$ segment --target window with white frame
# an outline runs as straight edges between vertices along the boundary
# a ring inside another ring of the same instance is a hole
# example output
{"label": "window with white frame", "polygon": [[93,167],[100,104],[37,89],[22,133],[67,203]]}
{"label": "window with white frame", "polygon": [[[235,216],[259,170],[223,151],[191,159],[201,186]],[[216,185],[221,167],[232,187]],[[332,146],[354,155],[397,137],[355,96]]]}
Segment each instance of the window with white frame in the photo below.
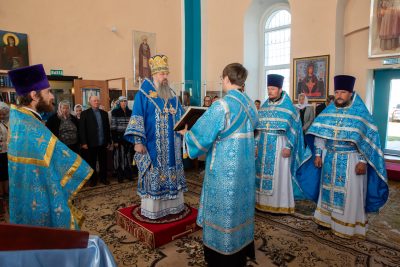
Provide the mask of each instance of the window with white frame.
{"label": "window with white frame", "polygon": [[290,96],[289,88],[290,80],[290,52],[291,30],[291,15],[287,9],[277,9],[268,16],[266,17],[264,27],[264,74],[265,84],[267,84],[267,74],[279,74],[285,77],[283,86],[283,90],[287,92]]}

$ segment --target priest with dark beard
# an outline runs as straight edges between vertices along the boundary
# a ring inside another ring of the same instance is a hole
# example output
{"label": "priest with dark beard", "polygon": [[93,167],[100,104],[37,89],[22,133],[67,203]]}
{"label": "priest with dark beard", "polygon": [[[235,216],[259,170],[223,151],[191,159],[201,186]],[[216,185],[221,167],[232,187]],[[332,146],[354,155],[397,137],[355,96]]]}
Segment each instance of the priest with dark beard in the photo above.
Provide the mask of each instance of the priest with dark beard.
{"label": "priest with dark beard", "polygon": [[159,219],[170,214],[178,214],[184,210],[184,200],[183,193],[187,190],[183,168],[182,157],[182,142],[181,137],[178,133],[174,132],[174,125],[180,119],[184,112],[178,98],[170,87],[168,81],[169,70],[168,59],[165,55],[157,55],[150,58],[149,63],[152,74],[152,81],[146,78],[141,85],[138,93],[136,93],[132,115],[124,136],[126,140],[134,144],[135,155],[134,159],[137,165],[139,174],[138,183],[138,194],[141,198],[141,215],[154,220]]}
{"label": "priest with dark beard", "polygon": [[39,64],[9,71],[9,76],[15,88],[18,98],[19,106],[11,106],[9,131],[10,135],[8,150],[10,199],[10,223],[73,229],[79,229],[83,220],[83,214],[72,205],[72,199],[90,176],[93,171],[87,163],[60,141],[43,123],[40,113],[53,111],[54,96],[51,91],[43,66]]}

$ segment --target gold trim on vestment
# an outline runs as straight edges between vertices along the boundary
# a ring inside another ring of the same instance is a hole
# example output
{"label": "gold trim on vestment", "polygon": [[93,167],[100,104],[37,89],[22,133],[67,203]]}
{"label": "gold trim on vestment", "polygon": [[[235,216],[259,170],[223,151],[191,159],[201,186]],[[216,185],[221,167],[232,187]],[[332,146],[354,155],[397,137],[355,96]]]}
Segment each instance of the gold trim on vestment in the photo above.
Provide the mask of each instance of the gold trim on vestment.
{"label": "gold trim on vestment", "polygon": [[8,159],[13,162],[17,163],[28,164],[32,164],[34,165],[48,167],[52,157],[57,140],[57,138],[53,135],[52,135],[49,141],[49,143],[46,149],[45,155],[44,155],[43,159],[28,158],[24,157],[19,157],[8,154]]}
{"label": "gold trim on vestment", "polygon": [[82,162],[82,158],[78,155],[75,161],[71,167],[66,173],[62,179],[60,183],[63,188],[69,180],[70,180],[81,164]]}
{"label": "gold trim on vestment", "polygon": [[331,228],[331,225],[327,223],[321,221],[314,217],[313,216],[313,221],[317,224],[322,226],[325,227],[329,228],[332,232],[334,234],[342,238],[349,239],[353,239],[351,238],[355,237],[366,240],[365,239],[367,238],[364,235],[360,234],[349,235],[347,234],[341,233]]}
{"label": "gold trim on vestment", "polygon": [[78,224],[78,225],[80,229],[85,219],[83,213],[72,205],[72,200],[81,189],[94,172],[93,169],[90,169],[90,171],[88,174],[79,185],[75,191],[71,193],[71,195],[69,199],[68,200],[68,205],[70,209],[71,217],[71,224],[70,229],[75,229],[75,222],[74,218],[75,218]]}
{"label": "gold trim on vestment", "polygon": [[334,217],[332,217],[330,212],[322,209],[321,208],[317,208],[316,211],[320,212],[322,214],[331,218],[331,220],[343,226],[354,228],[357,226],[360,226],[365,228],[368,223],[368,221],[364,222],[366,223],[358,222],[354,223],[356,224],[350,223],[349,223],[341,221]]}
{"label": "gold trim on vestment", "polygon": [[295,212],[295,208],[293,207],[285,208],[279,207],[275,207],[258,204],[256,204],[256,209],[262,211],[274,213],[278,213],[293,214]]}

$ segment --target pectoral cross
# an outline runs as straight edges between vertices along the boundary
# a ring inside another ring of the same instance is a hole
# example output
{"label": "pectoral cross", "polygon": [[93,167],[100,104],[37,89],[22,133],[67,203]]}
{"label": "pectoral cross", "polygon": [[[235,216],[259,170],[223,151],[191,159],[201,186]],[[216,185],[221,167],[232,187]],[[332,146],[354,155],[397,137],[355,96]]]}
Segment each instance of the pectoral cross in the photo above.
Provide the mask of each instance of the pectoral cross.
{"label": "pectoral cross", "polygon": [[269,121],[266,125],[267,129],[268,132],[270,127],[270,122]]}

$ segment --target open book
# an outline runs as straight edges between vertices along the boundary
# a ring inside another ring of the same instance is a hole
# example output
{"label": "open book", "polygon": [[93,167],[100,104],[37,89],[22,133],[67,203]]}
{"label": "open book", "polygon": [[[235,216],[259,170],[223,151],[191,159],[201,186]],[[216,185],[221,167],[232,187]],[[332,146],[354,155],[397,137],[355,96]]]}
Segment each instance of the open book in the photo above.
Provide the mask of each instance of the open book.
{"label": "open book", "polygon": [[188,108],[188,109],[178,122],[176,123],[174,127],[174,131],[179,131],[183,129],[184,129],[186,124],[188,125],[188,129],[190,129],[196,122],[204,113],[207,109],[207,107],[198,107],[192,106]]}

